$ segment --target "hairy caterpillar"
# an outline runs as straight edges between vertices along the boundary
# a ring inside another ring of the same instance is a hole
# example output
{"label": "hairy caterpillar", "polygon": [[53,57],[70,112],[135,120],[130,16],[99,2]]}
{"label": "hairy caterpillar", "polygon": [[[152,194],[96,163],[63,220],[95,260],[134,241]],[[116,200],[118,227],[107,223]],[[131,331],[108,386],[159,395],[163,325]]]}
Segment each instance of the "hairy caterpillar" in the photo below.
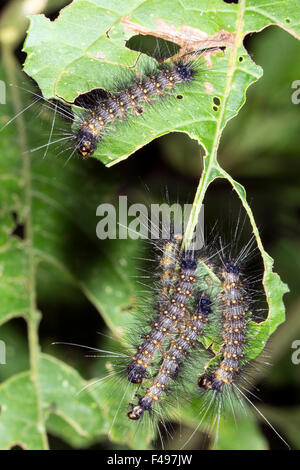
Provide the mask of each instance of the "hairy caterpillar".
{"label": "hairy caterpillar", "polygon": [[[216,427],[216,441],[217,439],[220,419],[225,416],[226,401],[228,400],[234,414],[238,411],[239,401],[244,400],[255,406],[243,391],[243,387],[239,382],[246,380],[243,364],[252,361],[248,357],[256,341],[247,330],[250,308],[253,304],[254,294],[247,264],[253,247],[253,238],[240,251],[238,241],[234,237],[228,245],[220,241],[221,248],[207,244],[201,253],[182,252],[170,240],[159,242],[162,252],[157,261],[161,281],[157,290],[158,299],[152,305],[152,315],[142,312],[145,321],[150,325],[149,319],[153,317],[153,309],[157,315],[156,305],[164,306],[169,313],[174,306],[176,315],[169,330],[162,331],[157,329],[158,325],[153,325],[146,341],[140,359],[147,364],[137,364],[137,357],[133,360],[134,366],[142,366],[138,380],[130,380],[114,412],[112,427],[117,419],[122,421],[126,415],[136,433],[140,433],[137,423],[144,422],[145,427],[149,427],[149,421],[141,419],[146,415],[156,426],[160,435],[159,426],[165,427],[164,420],[172,416],[172,410],[176,405],[176,399],[182,402],[192,400],[198,395],[199,401],[199,424],[192,434],[202,425],[205,417],[209,432]],[[218,323],[223,331],[223,348],[218,349],[209,361],[209,368],[200,376],[202,381],[206,380],[207,388],[197,387],[197,376],[199,372],[198,357],[194,359],[192,351],[201,357],[202,353],[208,355],[202,346],[209,337],[211,346],[220,334]],[[98,382],[119,375],[118,388],[120,389],[122,371],[131,372],[127,370],[130,354],[129,349],[124,356],[112,354],[110,358],[113,362],[108,377],[102,377]],[[239,336],[239,342],[232,354],[238,354],[237,358],[228,358],[230,351],[230,325],[230,316],[238,316],[233,320],[241,323],[243,318],[243,337]],[[187,286],[180,285],[181,269],[191,269],[196,280]],[[203,288],[205,274],[200,272],[201,262],[212,272],[209,295]],[[231,300],[241,300],[244,312],[236,311],[232,307],[242,306],[238,303]],[[227,318],[225,318],[226,328],[222,326],[222,313],[225,309]],[[151,345],[155,348],[156,358],[148,357],[148,353],[152,354]],[[191,290],[189,294],[181,298],[182,292],[178,291],[178,287],[185,292]],[[223,370],[228,374],[225,381],[221,380]],[[234,367],[239,370],[229,370],[225,371],[225,367]],[[149,339],[156,339],[159,344],[150,343]],[[131,389],[133,394],[127,402],[128,393]],[[179,303],[182,299],[184,308],[179,308]],[[212,302],[216,305],[211,316]],[[231,255],[232,251],[239,252],[236,256]],[[267,421],[273,430],[278,434],[271,424]],[[125,409],[126,401],[130,406]],[[252,318],[258,318],[254,312]],[[228,363],[228,359],[236,361]],[[191,311],[191,305],[196,309]],[[208,329],[203,327],[208,323]],[[122,369],[117,365],[122,363]],[[199,299],[205,302],[198,303]]]}
{"label": "hairy caterpillar", "polygon": [[172,330],[176,328],[177,321],[177,317],[168,314],[165,306],[171,283],[175,273],[177,253],[182,239],[181,235],[175,235],[168,240],[164,240],[161,244],[160,250],[159,263],[161,273],[160,277],[158,297],[160,298],[155,307],[158,311],[150,332],[145,335],[145,339],[143,343],[137,347],[137,350],[132,357],[132,362],[127,366],[128,376],[128,380],[133,383],[139,384],[148,374],[147,370],[151,364],[157,352],[161,347],[165,337],[170,334]]}
{"label": "hairy caterpillar", "polygon": [[[179,323],[185,321],[187,305],[192,293],[194,284],[196,279],[194,275],[196,267],[196,260],[194,256],[194,252],[185,251],[182,256],[179,266],[179,271],[174,288],[174,292],[163,307],[152,327],[151,332],[147,335],[144,343],[139,348],[139,352],[133,358],[133,364],[129,366],[129,373],[131,374],[133,368],[138,367],[138,379],[135,383],[141,382],[141,376],[145,377],[149,361],[152,361],[155,349],[159,348],[163,348],[163,343],[166,336],[170,334],[173,330],[177,330]],[[133,379],[136,379],[135,374]]]}
{"label": "hairy caterpillar", "polygon": [[[22,113],[38,102],[42,103],[44,108],[53,112],[53,117],[49,132],[49,137],[47,143],[30,149],[31,153],[45,148],[45,156],[52,145],[63,148],[60,153],[71,150],[68,162],[76,152],[85,159],[96,152],[98,158],[101,151],[101,144],[106,145],[116,132],[124,132],[132,124],[133,118],[137,116],[142,126],[157,107],[158,115],[166,108],[172,108],[174,113],[182,112],[182,100],[185,96],[185,89],[189,90],[192,83],[192,89],[202,93],[203,83],[202,84],[203,71],[198,62],[200,56],[208,51],[206,49],[193,52],[169,53],[169,58],[161,57],[159,50],[152,53],[153,57],[143,54],[138,56],[136,70],[122,70],[120,78],[117,79],[117,83],[109,83],[106,88],[95,88],[78,96],[71,102],[65,101],[63,97],[56,97],[52,99],[43,98],[41,91],[37,88],[32,91],[22,88],[33,96],[33,102],[23,109]],[[65,123],[59,125],[55,122],[59,116]],[[105,151],[106,158],[111,159],[107,147]],[[15,116],[6,123],[3,128],[13,121],[17,116]],[[163,122],[168,122],[169,111]],[[146,125],[151,126],[152,121]],[[154,124],[153,130],[157,128]],[[212,53],[216,52],[214,48]]]}
{"label": "hairy caterpillar", "polygon": [[[163,348],[164,340],[173,332],[177,330],[181,323],[185,321],[188,302],[193,293],[194,285],[196,280],[195,276],[195,272],[197,264],[196,252],[187,250],[180,256],[178,275],[176,275],[176,281],[170,297],[165,300],[163,299],[158,303],[159,311],[150,331],[147,335],[143,344],[139,346],[136,354],[132,357],[133,361],[128,368],[128,380],[134,383],[141,383],[142,379],[147,376],[147,368],[152,362],[155,354],[157,350]],[[168,253],[165,258],[169,259]],[[166,246],[169,248],[168,243]]]}
{"label": "hairy caterpillar", "polygon": [[178,254],[182,241],[182,234],[174,234],[170,239],[162,241],[161,246],[158,247],[162,254],[158,257],[159,268],[161,272],[160,279],[161,289],[162,295],[167,295],[174,279]]}
{"label": "hairy caterpillar", "polygon": [[[174,253],[177,257],[178,267],[178,271],[173,278],[173,286],[169,284],[166,291],[167,299],[164,303],[163,314],[169,321],[173,320],[173,332],[171,339],[167,345],[161,341],[159,345],[161,350],[162,362],[159,367],[157,372],[151,377],[152,384],[146,391],[144,396],[138,395],[138,405],[130,404],[132,410],[128,413],[128,417],[133,420],[137,420],[141,418],[146,410],[152,412],[152,405],[162,399],[163,393],[168,392],[168,384],[176,379],[180,368],[185,358],[197,344],[197,339],[202,335],[204,327],[208,320],[208,314],[211,313],[211,301],[203,292],[199,293],[199,289],[195,289],[195,285],[197,281],[196,271],[200,261],[208,264],[211,257],[208,257],[208,248],[199,251],[186,249],[182,253],[178,250]],[[165,260],[162,257],[163,264],[168,264],[168,254]],[[164,333],[170,336],[169,329],[164,328]],[[159,328],[160,324],[156,321],[153,328]],[[192,315],[191,308],[195,309]],[[170,242],[164,245],[167,247]]]}
{"label": "hairy caterpillar", "polygon": [[[214,360],[209,361],[209,369],[199,377],[198,382],[200,389],[205,390],[199,416],[199,427],[205,418],[209,429],[216,427],[215,441],[218,439],[219,423],[222,416],[229,411],[238,415],[245,410],[246,403],[250,404],[283,442],[288,445],[272,425],[253,403],[247,395],[248,389],[243,386],[243,382],[248,383],[247,374],[243,367],[252,360],[248,357],[256,346],[256,338],[252,336],[248,328],[250,319],[257,320],[259,316],[255,310],[250,314],[251,307],[255,307],[253,284],[258,283],[257,279],[247,274],[249,260],[252,256],[254,237],[239,251],[238,250],[238,241],[235,237],[229,245],[220,240],[221,249],[214,247],[214,262],[210,262],[212,250],[211,246],[206,246],[206,254],[205,265],[222,281],[214,285],[219,297],[217,308],[221,317],[216,322],[221,323],[223,343]],[[206,321],[210,318],[203,315],[197,318],[194,314],[191,321],[185,316],[184,326],[178,331],[178,336],[171,340],[169,349],[164,349],[162,362],[157,373],[153,375],[150,383],[143,393],[137,393],[137,403],[130,403],[129,419],[136,421],[141,419],[145,412],[155,412],[155,416],[162,416],[161,402],[164,395],[172,395],[172,385],[177,379],[178,372],[185,363],[187,357],[194,348],[201,355],[201,346],[197,340],[203,333],[203,316]],[[211,313],[211,301],[208,297],[204,297],[207,308],[206,313]],[[183,394],[184,387],[177,386],[177,394]],[[191,397],[197,395],[195,380]],[[197,364],[194,360],[189,371],[197,369]],[[215,324],[212,335],[219,335]],[[198,282],[198,288],[204,280],[199,277]],[[238,252],[237,256],[233,256],[232,252]],[[192,434],[197,430],[198,425]]]}
{"label": "hairy caterpillar", "polygon": [[237,261],[227,259],[223,261],[222,272],[222,276],[224,281],[222,286],[223,292],[222,300],[223,304],[223,309],[222,314],[224,318],[223,329],[223,346],[222,359],[217,369],[211,374],[206,374],[198,378],[198,385],[208,390],[212,390],[221,391],[225,384],[231,384],[235,375],[239,372],[239,362],[243,355],[243,346],[246,340],[245,335],[245,330],[247,325],[246,314],[248,307],[245,298],[246,292],[241,280],[241,269]]}
{"label": "hairy caterpillar", "polygon": [[169,383],[177,377],[180,366],[191,349],[195,348],[197,340],[203,332],[203,328],[208,321],[208,317],[211,312],[211,300],[206,297],[200,297],[197,302],[196,308],[190,320],[187,321],[185,326],[181,329],[177,339],[172,339],[168,350],[163,353],[163,361],[158,371],[153,380],[152,385],[148,388],[143,396],[138,395],[138,405],[130,404],[132,410],[128,413],[128,417],[133,420],[137,420],[141,418],[145,411],[152,412],[154,404],[162,399],[162,395],[168,392]]}
{"label": "hairy caterpillar", "polygon": [[75,135],[76,143],[76,150],[82,157],[86,158],[93,154],[97,145],[101,141],[104,130],[109,123],[114,122],[117,118],[126,119],[129,110],[138,115],[143,114],[144,109],[141,103],[152,104],[155,97],[165,97],[168,90],[172,90],[179,83],[187,83],[194,79],[196,70],[192,63],[180,61],[172,64],[162,66],[150,72],[143,78],[134,80],[133,84],[125,88],[113,93],[109,93],[108,97],[100,99],[94,104],[93,109],[84,119]]}
{"label": "hairy caterpillar", "polygon": [[229,243],[225,244],[223,238],[218,236],[220,248],[215,247],[216,258],[211,267],[221,281],[218,295],[220,299],[219,305],[222,343],[219,352],[209,361],[207,370],[197,378],[198,386],[203,393],[203,400],[199,418],[199,423],[185,445],[189,442],[197,429],[206,421],[209,429],[215,428],[215,438],[217,442],[221,417],[228,411],[234,414],[245,413],[245,403],[249,403],[287,447],[290,447],[278,432],[250,399],[247,395],[251,393],[249,389],[249,382],[245,366],[252,362],[251,353],[257,345],[257,338],[251,334],[251,321],[257,321],[261,315],[257,310],[255,297],[260,279],[247,273],[252,256],[256,249],[254,245],[254,235],[239,251],[239,238],[238,229],[242,230],[238,223],[233,238]]}
{"label": "hairy caterpillar", "polygon": [[[142,116],[147,108],[159,103],[161,98],[171,96],[174,88],[181,84],[186,85],[194,80],[199,74],[196,60],[181,58],[172,62],[155,63],[146,58],[143,72],[131,73],[131,77],[115,85],[115,90],[95,89],[79,96],[71,103],[54,98],[50,99],[45,99],[37,86],[33,91],[20,87],[24,91],[32,95],[33,99],[31,103],[11,119],[0,129],[1,131],[12,122],[21,114],[40,102],[49,110],[53,110],[53,118],[49,135],[48,142],[30,150],[32,152],[45,148],[45,157],[50,145],[56,144],[63,145],[63,151],[73,149],[69,159],[76,152],[84,158],[91,156],[105,135],[114,132],[113,123],[121,125],[122,121],[130,121],[130,110],[134,116]],[[59,133],[63,136],[54,140],[55,121],[59,115],[70,128],[61,129]],[[72,143],[67,148],[65,143]],[[173,104],[176,105],[176,99]]]}

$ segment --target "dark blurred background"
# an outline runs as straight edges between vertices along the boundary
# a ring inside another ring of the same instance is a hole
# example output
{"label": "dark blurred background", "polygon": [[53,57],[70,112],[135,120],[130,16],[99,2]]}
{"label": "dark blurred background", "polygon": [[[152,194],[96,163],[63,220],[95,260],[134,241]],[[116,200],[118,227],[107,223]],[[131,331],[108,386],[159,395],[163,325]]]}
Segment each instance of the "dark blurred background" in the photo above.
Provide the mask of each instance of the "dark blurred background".
{"label": "dark blurred background", "polygon": [[[260,408],[294,448],[300,448],[300,365],[294,365],[291,360],[292,342],[300,338],[300,305],[299,284],[300,262],[300,195],[299,182],[300,174],[299,141],[300,104],[292,104],[292,82],[300,79],[300,42],[278,27],[270,27],[260,33],[249,35],[245,40],[245,46],[253,60],[263,68],[264,76],[247,90],[247,102],[237,116],[228,123],[223,135],[219,152],[219,161],[226,171],[245,187],[267,252],[275,259],[275,270],[291,289],[284,299],[287,310],[287,320],[274,334],[269,349],[271,366],[264,369],[257,379],[261,403]],[[117,192],[137,201],[140,194],[148,194],[149,201],[162,199],[168,190],[171,199],[186,202],[192,202],[201,171],[201,162],[198,145],[183,134],[173,133],[156,140],[110,170],[94,159],[84,163],[89,171],[101,181],[109,176],[119,182]],[[63,285],[47,272],[40,271],[39,307],[43,314],[40,330],[40,340],[44,350],[54,355],[59,353],[48,345],[58,338],[95,346],[101,342],[97,333],[105,327],[98,312],[84,296],[71,285]],[[215,181],[209,189],[205,201],[206,220],[211,222],[216,218],[222,218],[229,206],[233,213],[238,214],[239,204],[228,183],[223,181]],[[27,367],[26,328],[21,320],[14,320],[1,327],[1,339],[13,338],[18,350],[25,352],[17,364],[7,361],[13,365],[0,369],[0,381]],[[87,378],[93,376],[93,364],[78,351],[68,350],[64,357],[65,361],[78,369]],[[21,50],[25,35],[26,19],[19,27],[20,36],[16,40],[15,54],[21,65],[26,57]],[[45,2],[45,14],[53,20],[62,6],[68,2],[57,1]],[[271,449],[282,448],[282,444],[265,424],[261,423],[261,428],[267,439]],[[67,444],[51,436],[51,448],[69,448]],[[43,293],[44,285],[51,281],[54,295],[51,299]],[[19,2],[1,2],[1,14],[6,15],[9,8]],[[59,160],[57,164],[63,166],[63,160]]]}

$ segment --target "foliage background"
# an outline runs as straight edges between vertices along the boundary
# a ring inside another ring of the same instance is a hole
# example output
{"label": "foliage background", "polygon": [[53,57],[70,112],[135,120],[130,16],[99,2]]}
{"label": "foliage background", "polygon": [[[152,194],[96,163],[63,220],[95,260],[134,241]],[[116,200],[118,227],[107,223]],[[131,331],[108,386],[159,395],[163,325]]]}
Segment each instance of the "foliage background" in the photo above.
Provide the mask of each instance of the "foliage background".
{"label": "foliage background", "polygon": [[[257,378],[262,403],[256,403],[294,448],[300,448],[300,368],[291,362],[291,343],[300,337],[300,300],[298,290],[298,280],[300,264],[300,233],[299,228],[300,206],[299,176],[300,172],[299,151],[299,106],[291,103],[292,81],[300,79],[299,42],[277,27],[270,27],[260,33],[247,37],[245,44],[254,61],[263,67],[264,76],[247,91],[247,101],[237,117],[229,122],[223,135],[219,152],[220,164],[246,188],[266,249],[275,260],[275,269],[289,286],[291,292],[285,296],[287,311],[287,321],[275,333],[269,349],[272,366],[265,368]],[[90,178],[92,187],[99,188],[99,194],[95,194],[95,206],[102,202],[102,194],[109,201],[116,194],[129,194],[129,198],[138,200],[146,184],[150,189],[149,199],[160,200],[165,191],[160,182],[180,200],[192,199],[196,188],[201,169],[197,146],[184,134],[170,134],[151,143],[124,162],[108,170],[93,158],[84,163],[85,178]],[[38,306],[43,315],[40,327],[40,342],[43,351],[62,359],[80,372],[84,378],[94,377],[102,366],[95,361],[87,358],[79,351],[51,346],[51,342],[61,340],[96,346],[102,343],[97,331],[106,331],[105,326],[98,312],[73,282],[53,267],[41,263],[38,272]],[[7,365],[0,367],[0,382],[28,368],[27,334],[23,320],[14,319],[1,326],[0,338],[7,342]],[[66,224],[68,246],[69,252],[66,256],[70,262],[75,249],[80,270],[84,259],[86,271],[92,268],[90,263],[93,247],[84,229],[86,222],[84,212],[80,206],[76,215],[77,233]],[[237,209],[229,185],[223,182],[214,182],[207,194],[206,217],[210,220],[223,215],[230,205],[233,214]],[[55,431],[56,425],[52,424],[53,432],[50,436],[50,448],[65,448],[91,445],[95,448],[111,448],[115,445],[102,438],[94,443],[69,439],[67,444]],[[20,37],[16,37],[15,55],[22,64],[25,58],[20,49],[25,36],[24,24],[18,15],[10,15],[11,26],[19,31]],[[260,427],[264,437],[260,445],[279,449],[282,444],[261,422]],[[241,443],[224,431],[221,444],[224,448],[236,448],[245,446],[241,436]],[[68,2],[56,1],[46,5],[45,13],[53,19],[58,9]],[[64,158],[57,158],[52,171],[64,171]],[[9,1],[2,5],[2,9],[15,7],[15,1]],[[17,225],[15,232],[16,236],[22,236],[22,225]],[[197,436],[194,447],[201,447],[201,436]],[[6,148],[0,147],[2,159],[8,149],[6,140]],[[32,126],[36,126],[36,116],[31,120]]]}

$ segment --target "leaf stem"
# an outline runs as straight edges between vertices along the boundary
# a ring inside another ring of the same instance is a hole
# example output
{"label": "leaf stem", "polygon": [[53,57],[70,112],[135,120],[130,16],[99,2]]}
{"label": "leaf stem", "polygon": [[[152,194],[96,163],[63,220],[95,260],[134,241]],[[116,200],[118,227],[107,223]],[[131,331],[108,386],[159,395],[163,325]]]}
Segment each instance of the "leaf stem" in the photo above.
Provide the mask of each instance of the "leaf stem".
{"label": "leaf stem", "polygon": [[[31,378],[35,388],[37,400],[38,429],[41,434],[43,443],[43,449],[49,449],[48,440],[43,416],[38,374],[38,363],[40,350],[38,339],[38,328],[41,315],[37,312],[36,303],[35,264],[33,246],[32,205],[31,170],[30,154],[27,151],[28,147],[26,133],[26,129],[23,115],[21,113],[16,120],[17,129],[20,148],[20,152],[23,157],[22,166],[22,170],[24,185],[25,211],[24,212],[25,234],[25,241],[28,258],[28,280],[29,302],[29,314],[27,318],[30,362],[31,374]],[[17,67],[12,48],[7,45],[3,47],[3,60],[9,81],[12,85],[16,85],[16,73]],[[16,86],[12,86],[11,93],[14,110],[17,115],[22,109],[22,103],[19,91]]]}
{"label": "leaf stem", "polygon": [[[249,218],[253,233],[264,264],[264,272],[262,282],[264,288],[269,309],[268,318],[255,327],[263,333],[264,328],[268,328],[267,337],[274,332],[278,325],[284,321],[284,307],[282,299],[282,295],[289,290],[287,286],[281,282],[277,274],[272,272],[273,264],[273,260],[266,252],[263,247],[259,232],[255,222],[253,213],[246,199],[246,192],[242,185],[237,182],[224,170],[220,166],[217,160],[217,152],[222,132],[226,123],[225,113],[232,89],[233,79],[239,49],[242,44],[244,31],[244,17],[246,6],[246,0],[240,0],[236,24],[235,40],[229,56],[229,63],[223,97],[221,101],[220,110],[216,125],[216,129],[211,150],[207,152],[204,158],[204,167],[199,182],[190,216],[184,238],[183,245],[187,246],[189,242],[193,237],[193,233],[198,221],[200,210],[208,187],[211,182],[218,178],[223,178],[229,181],[233,189],[237,194]],[[272,291],[275,285],[277,294],[281,295],[280,300],[276,299]]]}
{"label": "leaf stem", "polygon": [[220,176],[220,170],[221,170],[217,161],[217,152],[221,136],[224,126],[224,116],[229,95],[232,87],[232,83],[239,46],[242,44],[243,34],[243,21],[246,4],[246,0],[241,0],[239,3],[239,9],[237,18],[235,40],[229,56],[229,63],[224,92],[220,107],[220,112],[216,124],[216,130],[212,147],[211,152],[206,154],[204,158],[204,164],[202,173],[199,182],[193,204],[192,210],[188,221],[183,244],[187,245],[192,238],[194,230],[197,224],[200,211],[204,198],[206,192],[209,185],[212,181]]}

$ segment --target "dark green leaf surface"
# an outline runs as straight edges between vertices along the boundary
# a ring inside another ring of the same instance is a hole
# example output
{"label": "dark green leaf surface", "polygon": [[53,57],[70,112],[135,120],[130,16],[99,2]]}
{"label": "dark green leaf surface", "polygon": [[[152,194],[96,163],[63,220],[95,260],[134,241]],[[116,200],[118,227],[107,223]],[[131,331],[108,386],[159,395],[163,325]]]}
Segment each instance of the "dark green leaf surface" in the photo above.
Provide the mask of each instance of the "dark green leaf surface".
{"label": "dark green leaf surface", "polygon": [[[157,0],[130,0],[120,6],[118,2],[109,2],[109,7],[104,0],[89,2],[78,0],[62,11],[60,16],[54,23],[41,15],[33,15],[25,47],[28,56],[24,70],[37,81],[45,97],[59,96],[71,102],[80,94],[95,88],[115,89],[117,83],[142,72],[145,67],[143,58],[137,61],[138,53],[123,46],[125,41],[139,32],[162,37],[167,34],[176,41],[177,36],[186,30],[207,40],[222,30],[230,35],[231,47],[223,57],[219,55],[213,59],[209,67],[202,60],[198,78],[189,87],[181,86],[176,87],[176,92],[184,95],[184,102],[180,102],[173,96],[152,108],[148,107],[142,118],[130,116],[128,124],[117,123],[104,138],[94,155],[104,163],[110,165],[126,158],[139,148],[155,138],[171,131],[185,132],[202,144],[208,153],[212,151],[214,143],[228,120],[236,114],[244,102],[246,88],[261,76],[261,70],[252,62],[242,45],[243,36],[252,31],[257,31],[271,24],[278,24],[299,38],[300,29],[296,0],[285,0],[266,3],[262,0],[242,0],[239,5],[225,3],[221,0],[210,2],[203,0],[196,3],[192,0],[172,2],[171,9],[170,2]],[[213,101],[216,97],[222,101],[221,109],[214,110]],[[74,45],[74,34],[82,40]]]}
{"label": "dark green leaf surface", "polygon": [[[141,255],[140,244],[132,240],[116,241],[102,241],[97,239],[96,232],[97,221],[96,208],[100,203],[114,201],[118,182],[109,177],[100,185],[94,173],[92,160],[90,168],[83,167],[80,160],[72,160],[65,168],[50,150],[44,160],[39,152],[30,154],[31,206],[26,208],[22,189],[25,185],[26,173],[20,163],[21,155],[17,139],[13,138],[16,129],[12,125],[3,130],[0,146],[3,152],[8,149],[7,159],[1,159],[3,181],[11,187],[13,182],[13,193],[1,186],[4,196],[2,202],[3,222],[1,226],[2,234],[1,266],[2,274],[0,281],[2,299],[0,312],[3,323],[14,317],[22,316],[30,322],[30,287],[28,282],[30,261],[28,243],[13,234],[17,224],[11,214],[15,212],[18,216],[18,222],[23,224],[25,211],[30,209],[32,216],[33,236],[32,240],[34,269],[42,264],[44,270],[51,264],[51,273],[58,271],[85,294],[101,314],[115,335],[122,338],[132,316],[130,312],[135,304],[136,285],[132,277],[136,272],[134,257]],[[28,449],[47,448],[44,435],[45,429],[71,443],[81,446],[86,446],[107,434],[110,428],[111,413],[108,407],[103,409],[103,396],[96,402],[86,390],[76,395],[84,386],[85,382],[74,369],[53,358],[39,359],[39,370],[33,377],[27,372],[3,382],[0,400],[2,411],[0,418],[0,448],[8,448],[16,444]],[[149,444],[149,434],[135,434],[131,428],[131,433],[123,432],[111,437],[118,442],[123,442],[132,447],[143,448]],[[39,141],[39,130],[32,126],[33,118],[25,128],[29,146],[33,149]],[[27,416],[21,413],[22,395],[19,390],[23,386],[28,391]],[[12,113],[10,95],[2,119]],[[126,417],[123,424],[125,431],[129,421]],[[25,105],[26,93],[20,97]],[[14,397],[13,406],[8,399]],[[23,351],[25,363],[27,352]],[[9,348],[12,344],[11,340],[7,343]],[[82,198],[82,194],[89,197]]]}

